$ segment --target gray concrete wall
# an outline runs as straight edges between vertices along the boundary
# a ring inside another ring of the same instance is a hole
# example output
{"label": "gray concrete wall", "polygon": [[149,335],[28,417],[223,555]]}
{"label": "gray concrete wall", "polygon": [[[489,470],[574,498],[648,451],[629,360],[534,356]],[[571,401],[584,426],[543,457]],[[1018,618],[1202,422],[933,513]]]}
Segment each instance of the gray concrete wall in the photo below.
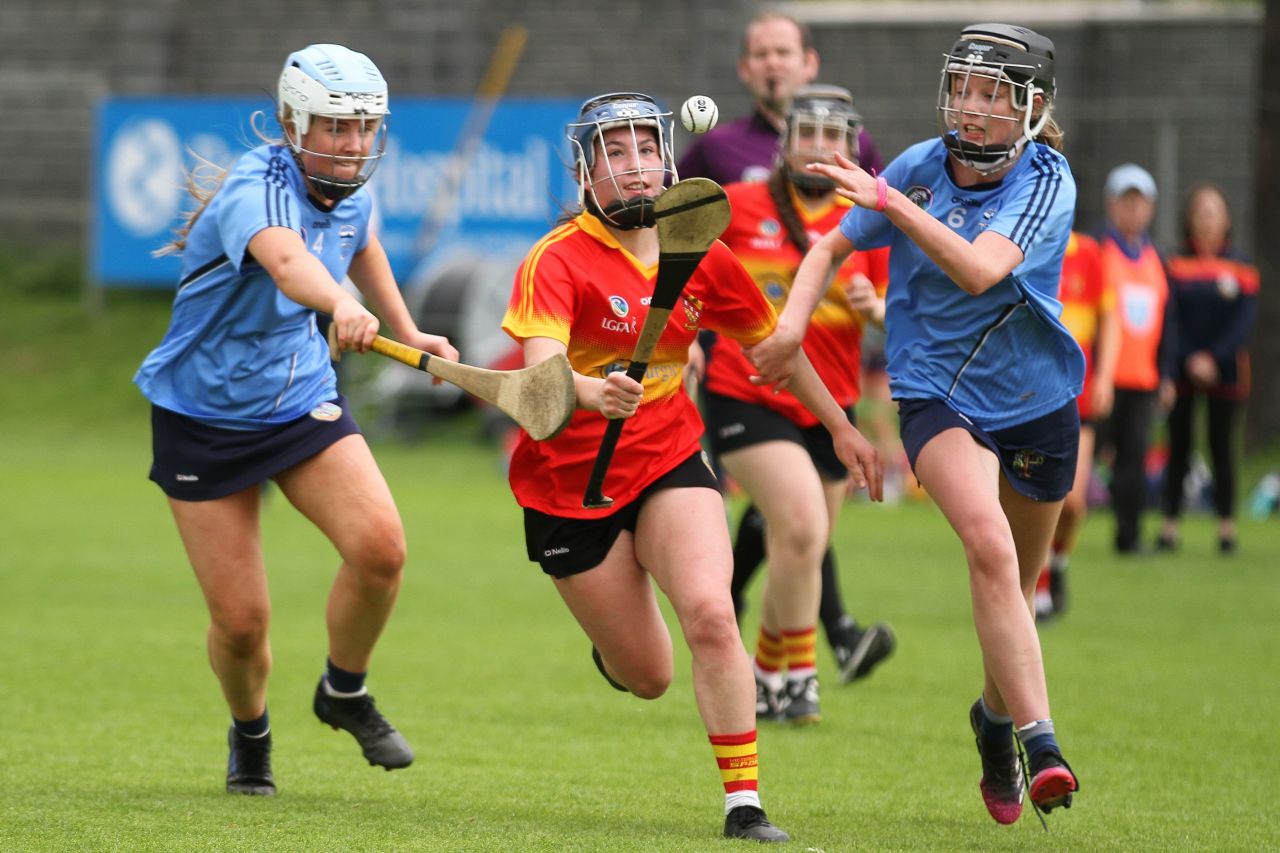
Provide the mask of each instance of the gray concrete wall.
{"label": "gray concrete wall", "polygon": [[[639,88],[676,103],[696,91],[718,98],[723,115],[734,116],[748,107],[734,72],[742,26],[758,6],[747,0],[652,0],[642,3],[605,3],[582,0],[349,0],[339,3],[245,0],[6,0],[0,7],[0,84],[8,109],[0,130],[0,144],[12,157],[0,203],[0,223],[6,240],[32,240],[79,245],[86,230],[93,104],[105,94],[262,94],[265,107],[286,51],[313,41],[340,41],[375,57],[396,94],[465,96],[476,90],[502,26],[518,20],[529,28],[529,42],[509,91],[520,96],[584,96],[607,90]],[[1164,190],[1157,234],[1170,238],[1179,194],[1193,180],[1222,182],[1237,208],[1241,245],[1251,248],[1256,102],[1261,40],[1259,17],[1245,13],[1199,17],[1028,21],[1059,43],[1060,119],[1080,188],[1082,226],[1096,225],[1101,182],[1111,165],[1130,158],[1150,167]],[[915,14],[885,15],[883,4],[793,3],[787,9],[812,18],[826,80],[852,88],[885,155],[934,133],[934,106],[940,53],[954,40],[960,21],[918,20],[984,4],[926,4]]]}

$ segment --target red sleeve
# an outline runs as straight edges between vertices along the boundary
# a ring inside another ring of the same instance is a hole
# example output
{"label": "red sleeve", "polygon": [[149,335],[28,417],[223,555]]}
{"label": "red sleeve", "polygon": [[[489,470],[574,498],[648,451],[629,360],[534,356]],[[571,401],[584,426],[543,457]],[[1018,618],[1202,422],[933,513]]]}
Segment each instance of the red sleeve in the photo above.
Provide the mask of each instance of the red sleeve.
{"label": "red sleeve", "polygon": [[548,337],[569,345],[571,324],[575,315],[577,293],[570,264],[563,255],[567,247],[563,240],[571,231],[571,226],[567,225],[557,229],[538,242],[528,254],[517,272],[510,301],[502,322],[502,328],[518,342],[534,337]]}
{"label": "red sleeve", "polygon": [[695,278],[699,286],[686,295],[686,302],[691,296],[700,303],[700,326],[723,334],[745,345],[755,344],[767,337],[775,328],[777,320],[776,312],[737,258],[724,243],[717,241],[711,248],[699,267]]}

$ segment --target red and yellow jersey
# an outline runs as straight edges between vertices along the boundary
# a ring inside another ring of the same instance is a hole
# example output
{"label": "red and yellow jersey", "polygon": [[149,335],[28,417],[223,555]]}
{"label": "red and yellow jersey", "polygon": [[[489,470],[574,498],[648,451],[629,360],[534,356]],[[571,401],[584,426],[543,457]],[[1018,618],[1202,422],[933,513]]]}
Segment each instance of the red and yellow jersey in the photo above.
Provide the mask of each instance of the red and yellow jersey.
{"label": "red and yellow jersey", "polygon": [[[851,407],[859,400],[862,327],[862,315],[848,306],[843,287],[858,272],[868,277],[882,295],[888,280],[888,248],[854,253],[842,264],[812,316],[802,347],[821,379],[841,407]],[[726,188],[732,208],[732,220],[721,239],[735,253],[773,307],[780,311],[790,291],[803,254],[789,238],[765,183],[737,183]],[[704,386],[712,392],[766,407],[807,428],[820,423],[790,392],[752,385],[748,378],[756,372],[735,342],[718,339],[708,354],[708,371]],[[831,203],[817,210],[808,210],[793,197],[793,205],[812,242],[837,226],[851,203],[836,196]]]}
{"label": "red and yellow jersey", "polygon": [[[601,378],[613,369],[627,366],[646,316],[658,266],[646,266],[623,248],[597,218],[585,213],[550,232],[532,248],[519,269],[502,328],[518,342],[541,336],[564,342],[574,372]],[[703,426],[695,406],[682,389],[682,373],[698,330],[705,327],[749,346],[766,338],[776,325],[776,314],[731,252],[717,241],[699,265],[676,304],[645,373],[642,405],[622,430],[603,490],[619,508],[634,500],[643,489],[699,450]],[[510,463],[509,479],[519,505],[555,516],[584,518],[608,515],[580,505],[608,421],[597,411],[578,410],[565,430],[555,438],[537,443],[522,432]]]}
{"label": "red and yellow jersey", "polygon": [[1060,282],[1059,299],[1063,306],[1061,320],[1081,348],[1085,358],[1085,374],[1083,390],[1078,399],[1080,415],[1084,420],[1092,416],[1089,403],[1093,379],[1094,361],[1100,315],[1115,312],[1115,295],[1102,273],[1101,255],[1098,244],[1092,237],[1072,231],[1064,257]]}
{"label": "red and yellow jersey", "polygon": [[1159,351],[1169,290],[1162,261],[1153,245],[1147,242],[1136,260],[1129,258],[1115,240],[1108,236],[1100,242],[1101,263],[1104,279],[1115,294],[1120,331],[1120,341],[1114,383],[1117,390],[1154,391],[1160,381]]}

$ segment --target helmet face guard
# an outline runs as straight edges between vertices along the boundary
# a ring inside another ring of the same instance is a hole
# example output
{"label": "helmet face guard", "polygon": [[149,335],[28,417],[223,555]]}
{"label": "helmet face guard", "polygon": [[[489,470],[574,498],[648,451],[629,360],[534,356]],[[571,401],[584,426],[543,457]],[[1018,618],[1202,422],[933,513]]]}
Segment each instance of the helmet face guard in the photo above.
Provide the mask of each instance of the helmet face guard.
{"label": "helmet face guard", "polygon": [[[311,186],[320,196],[335,202],[347,197],[368,181],[385,151],[389,114],[386,82],[374,64],[365,56],[338,45],[313,45],[289,55],[279,79],[278,96],[281,122],[286,138],[295,158]],[[304,138],[311,134],[313,147],[317,132],[337,137],[358,132],[359,153],[318,151],[305,145]]]}
{"label": "helmet face guard", "polygon": [[[1049,120],[1056,86],[1054,78],[1054,47],[1050,40],[1028,29],[1000,24],[967,26],[961,37],[944,57],[938,96],[937,118],[939,134],[953,157],[981,174],[989,174],[1001,170],[1017,159],[1026,144],[1037,136]],[[1016,129],[1007,143],[975,142],[961,138],[965,125],[980,125],[986,138],[1000,122]],[[984,109],[971,102],[977,89],[990,92]],[[1013,115],[997,114],[997,102],[1007,97],[1013,108]],[[1036,97],[1041,99],[1040,113],[1036,115]]]}
{"label": "helmet face guard", "polygon": [[[620,179],[649,172],[661,172],[661,187],[668,187],[677,180],[673,149],[671,111],[662,111],[652,97],[637,93],[610,93],[592,98],[583,104],[576,120],[566,126],[567,136],[572,146],[579,187],[579,202],[584,208],[614,227],[624,230],[652,227],[655,223],[653,212],[654,198],[649,196],[625,198]],[[609,158],[604,158],[608,174],[592,179],[597,156],[601,151],[604,131],[625,127],[633,150],[639,151],[641,138],[638,128],[653,128],[659,149],[660,168],[631,169],[615,172]],[[595,185],[604,182],[611,183],[616,198],[602,209],[596,199]]]}
{"label": "helmet face guard", "polygon": [[811,162],[834,162],[834,153],[840,153],[858,163],[859,159],[858,137],[862,126],[862,116],[854,107],[852,94],[841,86],[813,85],[799,90],[792,99],[780,152],[791,183],[799,188],[825,191],[835,188],[832,179],[806,170],[805,165]]}

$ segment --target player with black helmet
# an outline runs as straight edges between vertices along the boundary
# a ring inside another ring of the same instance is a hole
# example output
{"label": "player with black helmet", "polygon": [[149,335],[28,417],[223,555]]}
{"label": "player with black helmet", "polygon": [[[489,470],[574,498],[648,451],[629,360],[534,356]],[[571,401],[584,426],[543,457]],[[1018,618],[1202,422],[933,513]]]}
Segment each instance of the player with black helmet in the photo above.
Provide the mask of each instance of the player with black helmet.
{"label": "player with black helmet", "polygon": [[1070,805],[1079,785],[1057,742],[1030,601],[1076,466],[1079,423],[1075,399],[1082,387],[1083,355],[1060,319],[1057,286],[1074,210],[1075,187],[1052,115],[1055,50],[1050,40],[1027,28],[1002,24],[968,26],[944,57],[938,103],[939,137],[909,147],[879,176],[868,174],[847,157],[809,168],[836,181],[840,193],[856,205],[835,229],[817,242],[802,264],[774,336],[747,352],[764,378],[786,380],[788,360],[799,344],[832,260],[855,248],[891,247],[886,306],[888,369],[893,397],[899,402],[902,439],[915,474],[963,541],[985,678],[982,695],[969,711],[983,767],[980,789],[991,816],[1002,824],[1020,817],[1025,786],[1018,745],[1027,756],[1026,794],[1040,812]]}
{"label": "player with black helmet", "polygon": [[[829,434],[792,395],[751,384],[753,370],[736,343],[719,339],[709,348],[702,400],[711,448],[727,472],[744,488],[762,518],[768,568],[754,662],[758,718],[806,724],[820,719],[816,647],[821,598],[837,593],[823,571],[830,536],[847,490],[847,472],[833,453]],[[832,179],[805,168],[812,161],[834,163],[836,152],[857,159],[861,117],[847,88],[814,84],[797,91],[791,103],[774,169],[765,182],[741,182],[726,187],[734,215],[723,237],[776,309],[784,305],[796,270],[812,242],[836,226],[851,204],[838,196]],[[886,282],[888,251],[876,250],[840,259],[805,340],[804,351],[849,419],[859,398],[860,354],[864,315],[849,303],[852,291],[872,310],[880,305],[873,282]],[[841,645],[824,613],[821,617],[836,653],[844,681],[865,675],[894,648],[894,635],[888,625],[849,626],[852,641]],[[735,547],[734,593],[739,595],[756,566],[741,560]]]}

